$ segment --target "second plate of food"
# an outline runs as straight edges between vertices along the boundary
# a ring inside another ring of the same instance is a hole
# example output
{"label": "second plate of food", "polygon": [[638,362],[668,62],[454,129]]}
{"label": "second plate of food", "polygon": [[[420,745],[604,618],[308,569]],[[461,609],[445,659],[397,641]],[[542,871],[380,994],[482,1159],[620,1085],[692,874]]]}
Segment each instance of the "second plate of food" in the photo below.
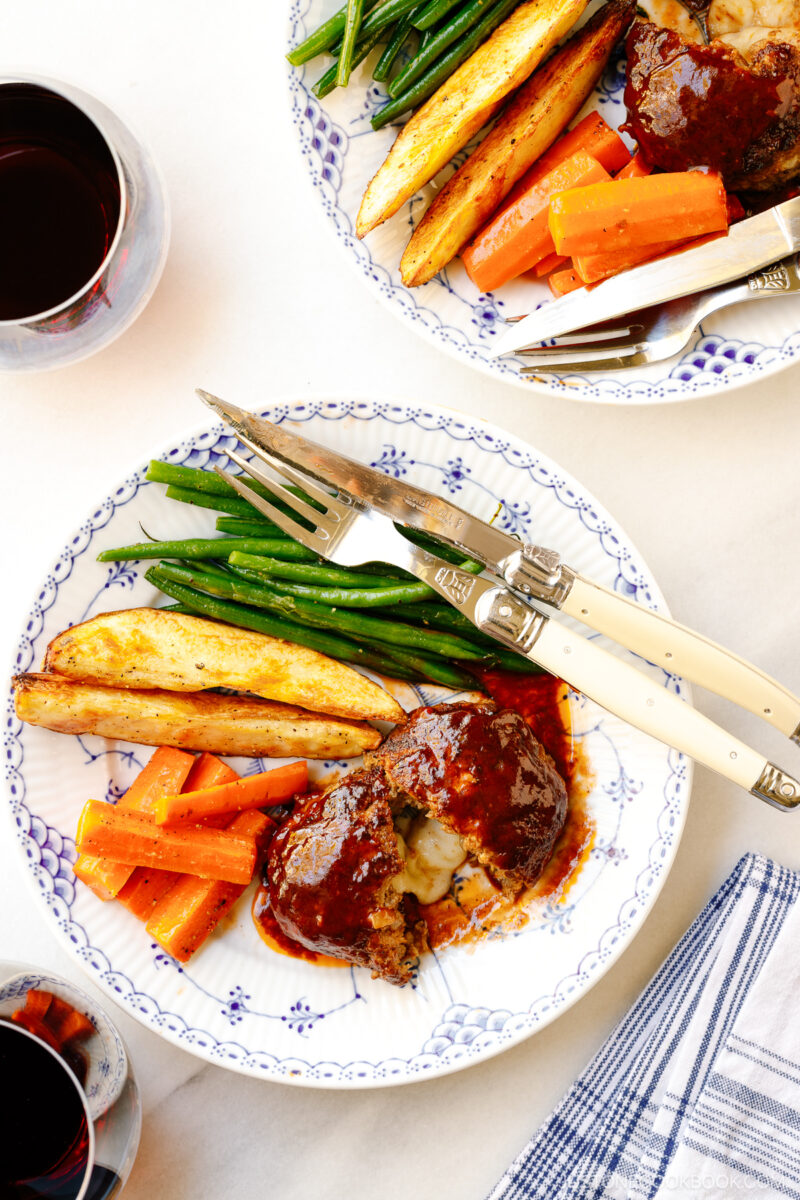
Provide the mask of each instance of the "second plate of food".
{"label": "second plate of food", "polygon": [[[208,1060],[248,1074],[299,1084],[342,1088],[391,1085],[455,1071],[497,1053],[535,1032],[561,1013],[601,977],[640,927],[673,861],[688,806],[691,764],[548,677],[492,672],[448,689],[428,681],[392,681],[372,664],[373,681],[388,688],[406,710],[487,692],[528,720],[568,781],[570,811],[541,881],[512,903],[470,862],[458,867],[445,897],[422,908],[431,944],[396,986],[353,964],[328,965],[292,954],[262,936],[275,927],[253,920],[259,909],[258,888],[248,890],[192,957],[180,962],[118,901],[103,901],[74,877],[76,826],[86,799],[117,800],[152,756],[152,747],[92,733],[62,733],[20,722],[9,697],[8,733],[9,801],[21,858],[54,932],[98,984],[155,1032]],[[571,566],[647,605],[663,609],[663,599],[644,561],[614,521],[574,479],[532,447],[486,423],[432,407],[330,398],[277,403],[265,414],[388,473],[430,489],[519,536],[557,548]],[[46,575],[20,640],[16,673],[40,672],[48,645],[65,629],[108,613],[169,603],[145,576],[148,561],[97,562],[99,552],[150,538],[231,537],[215,530],[215,512],[167,498],[163,484],[146,481],[143,463],[85,520]],[[237,440],[217,424],[170,447],[159,457],[167,464],[209,470],[227,465]],[[320,789],[358,764],[301,750],[294,757],[309,757],[312,784]],[[279,764],[262,756],[227,759],[239,773],[249,776]],[[670,690],[683,691],[681,681],[638,662]],[[69,670],[62,638],[48,665]],[[210,682],[242,688],[241,676]],[[191,670],[209,669],[196,655]]]}
{"label": "second plate of food", "polygon": [[[406,287],[400,278],[400,263],[409,239],[457,166],[461,166],[476,143],[475,139],[407,200],[394,215],[359,239],[355,230],[364,192],[386,158],[400,127],[393,123],[374,132],[370,122],[386,103],[385,85],[371,78],[380,47],[355,70],[349,84],[318,99],[312,90],[333,59],[324,54],[299,67],[288,66],[292,119],[306,170],[336,239],[369,288],[407,325],[453,356],[487,374],[530,389],[571,399],[614,404],[644,404],[679,401],[727,391],[771,374],[795,361],[800,347],[800,299],[789,296],[774,304],[742,304],[710,316],[695,330],[684,349],[668,361],[580,374],[566,370],[523,375],[521,369],[535,361],[515,354],[493,359],[491,350],[506,327],[505,318],[531,312],[552,298],[548,285],[531,270],[492,290],[480,291],[457,257],[421,286]],[[611,129],[618,129],[626,119],[624,99],[626,70],[623,46],[618,44],[586,105],[567,123],[570,128],[590,112],[599,113]],[[291,0],[287,50],[296,46],[337,10],[335,0]],[[668,22],[683,33],[695,28],[685,9],[651,0],[643,7],[658,26]],[[781,286],[779,281],[764,279],[760,285],[767,289]],[[436,132],[443,137],[449,123],[442,121]],[[592,3],[578,25],[599,7]]]}

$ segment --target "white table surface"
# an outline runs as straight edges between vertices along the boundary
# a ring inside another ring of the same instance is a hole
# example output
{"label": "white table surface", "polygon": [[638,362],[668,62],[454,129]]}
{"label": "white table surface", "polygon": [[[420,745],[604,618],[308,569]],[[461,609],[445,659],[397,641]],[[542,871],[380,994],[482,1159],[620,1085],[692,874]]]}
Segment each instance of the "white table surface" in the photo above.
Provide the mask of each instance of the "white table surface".
{"label": "white table surface", "polygon": [[[212,3],[207,0],[41,0],[5,8],[0,70],[26,69],[72,81],[104,98],[135,126],[160,160],[172,203],[173,239],[165,274],[151,305],[120,341],[83,364],[45,375],[1,376],[2,422],[3,581],[0,596],[3,661],[9,662],[29,601],[72,528],[129,468],[204,419],[192,395],[198,384],[251,407],[280,396],[337,393],[394,396],[444,404],[491,420],[527,439],[573,472],[617,517],[653,568],[676,617],[729,645],[800,691],[798,514],[800,510],[797,396],[800,367],[728,395],[664,407],[608,408],[546,398],[475,374],[416,337],[367,293],[329,234],[290,137],[282,60],[284,1]],[[800,816],[783,816],[698,767],[688,822],[673,870],[642,931],[602,981],[546,1030],[491,1061],[445,1078],[388,1090],[333,1093],[252,1080],[208,1065],[161,1040],[108,1002],[132,1053],[143,1095],[145,1129],[125,1200],[276,1197],[423,1200],[452,1196],[479,1200],[557,1101],[741,854],[753,849],[800,868]],[[0,957],[27,958],[92,987],[55,939],[30,891],[6,830],[0,844]],[[791,750],[724,702],[697,692],[698,706],[797,771]]]}

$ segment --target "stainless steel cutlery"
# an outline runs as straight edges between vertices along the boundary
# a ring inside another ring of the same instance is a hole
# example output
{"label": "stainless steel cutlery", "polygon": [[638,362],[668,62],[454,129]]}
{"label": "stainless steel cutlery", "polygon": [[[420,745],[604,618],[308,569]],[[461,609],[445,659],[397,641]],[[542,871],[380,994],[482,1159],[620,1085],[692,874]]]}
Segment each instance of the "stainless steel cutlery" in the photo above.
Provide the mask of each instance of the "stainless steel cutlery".
{"label": "stainless steel cutlery", "polygon": [[724,308],[749,301],[780,298],[800,292],[800,272],[797,265],[797,257],[793,255],[742,280],[682,297],[629,315],[625,321],[575,331],[561,338],[550,339],[547,345],[527,347],[517,353],[531,361],[521,369],[521,375],[534,376],[553,367],[576,373],[616,370],[669,359],[684,349],[698,325],[708,316]]}
{"label": "stainless steel cutlery", "polygon": [[602,322],[740,279],[766,267],[775,270],[775,263],[800,250],[800,196],[733,225],[725,236],[622,272],[590,289],[582,288],[542,306],[501,334],[490,353],[495,357]]}
{"label": "stainless steel cutlery", "polygon": [[[393,563],[421,578],[485,633],[557,675],[618,716],[708,766],[778,808],[794,808],[800,801],[800,783],[637,669],[540,611],[531,600],[573,617],[655,663],[726,696],[800,743],[800,698],[744,660],[698,634],[587,579],[561,562],[557,552],[535,545],[526,545],[430,492],[381,473],[200,390],[200,397],[233,428],[253,459],[229,453],[245,475],[222,474],[256,509],[323,558],[351,567],[375,560]],[[398,532],[394,522],[437,536],[485,565],[484,573],[474,575],[416,546]],[[313,528],[298,522],[248,486],[249,475]],[[316,509],[286,489],[298,484],[323,510]]]}

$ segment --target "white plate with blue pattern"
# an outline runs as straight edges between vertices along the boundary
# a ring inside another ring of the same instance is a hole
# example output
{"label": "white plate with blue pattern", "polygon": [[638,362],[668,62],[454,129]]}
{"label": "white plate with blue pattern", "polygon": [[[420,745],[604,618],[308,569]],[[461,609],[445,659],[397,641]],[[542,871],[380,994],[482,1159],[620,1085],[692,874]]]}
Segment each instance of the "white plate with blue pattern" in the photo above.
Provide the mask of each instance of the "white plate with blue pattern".
{"label": "white plate with blue pattern", "polygon": [[[365,969],[327,969],[271,952],[259,938],[246,902],[185,967],[164,953],[122,906],[102,902],[73,880],[77,815],[86,797],[117,798],[150,754],[147,748],[90,736],[71,737],[19,724],[9,697],[5,754],[8,803],[19,851],[47,922],[96,983],[152,1031],[212,1062],[255,1076],[308,1085],[343,1088],[391,1085],[448,1073],[491,1056],[539,1030],[586,992],[609,968],[639,928],[673,862],[687,809],[691,774],[689,762],[579,697],[573,701],[573,725],[593,774],[586,807],[596,829],[595,845],[565,898],[543,903],[523,930],[424,957],[412,983],[400,988],[372,980]],[[640,555],[610,516],[566,472],[528,445],[486,423],[437,408],[334,398],[276,403],[267,414],[398,476],[449,497],[480,515],[494,515],[508,530],[558,548],[567,561],[593,578],[664,612],[663,598]],[[140,526],[157,538],[211,533],[214,515],[165,500],[163,487],[145,482],[143,463],[84,521],[47,573],[20,638],[15,671],[37,670],[49,639],[69,625],[103,611],[161,602],[138,564],[98,564],[98,551],[141,539]],[[235,440],[217,425],[166,449],[165,460],[193,465],[223,464]],[[682,681],[639,663],[668,688],[685,695]],[[434,689],[420,687],[417,702],[435,699]],[[240,769],[258,770],[259,763],[239,763]]]}
{"label": "white plate with blue pattern", "polygon": [[[321,58],[299,69],[287,68],[292,120],[308,176],[336,239],[371,291],[409,326],[458,359],[494,377],[531,389],[572,399],[609,404],[647,404],[685,400],[726,391],[777,372],[800,357],[800,296],[787,297],[774,305],[742,305],[710,316],[694,333],[687,347],[671,360],[642,367],[583,375],[543,373],[534,380],[519,373],[526,360],[518,356],[490,359],[492,345],[504,327],[504,316],[530,312],[552,297],[546,284],[526,277],[489,294],[480,294],[457,258],[428,284],[409,290],[400,281],[399,262],[411,232],[437,190],[453,172],[451,164],[394,216],[360,242],[354,234],[355,219],[365,187],[384,159],[396,135],[397,126],[373,133],[369,119],[386,100],[382,87],[373,82],[368,71],[372,58],[354,74],[351,84],[319,102],[310,90],[331,59]],[[618,53],[583,111],[597,109],[615,129],[624,121],[624,59]],[[333,0],[290,0],[288,47],[293,47],[338,7]],[[453,162],[458,166],[467,155],[464,150]]]}

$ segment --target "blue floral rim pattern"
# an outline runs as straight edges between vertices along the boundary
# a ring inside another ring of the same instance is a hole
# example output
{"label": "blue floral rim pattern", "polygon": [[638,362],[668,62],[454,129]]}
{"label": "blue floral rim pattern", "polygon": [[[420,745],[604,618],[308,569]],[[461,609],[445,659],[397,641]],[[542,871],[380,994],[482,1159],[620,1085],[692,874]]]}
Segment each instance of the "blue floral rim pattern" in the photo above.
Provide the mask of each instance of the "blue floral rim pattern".
{"label": "blue floral rim pattern", "polygon": [[[31,882],[61,940],[95,980],[136,1017],[177,1044],[205,1058],[245,1072],[296,1083],[334,1087],[387,1085],[455,1070],[496,1053],[541,1027],[572,1003],[607,968],[642,921],[664,881],[682,829],[690,785],[690,769],[683,757],[665,750],[664,801],[656,822],[658,832],[630,895],[620,904],[616,921],[607,928],[592,951],[547,994],[536,997],[525,1011],[491,1010],[453,1000],[441,1013],[417,1054],[405,1060],[321,1062],[298,1056],[279,1058],[267,1050],[190,1026],[179,1013],[167,1011],[111,960],[72,912],[75,890],[71,867],[75,857],[74,844],[28,808],[26,797],[23,727],[14,714],[13,698],[8,697],[5,739],[6,779],[15,831]],[[565,508],[573,511],[614,565],[617,588],[656,608],[661,598],[618,527],[568,475],[539,455],[493,427],[438,410],[380,402],[326,400],[302,403],[279,403],[267,411],[271,419],[336,423],[348,419],[376,423],[376,445],[385,447],[377,462],[394,475],[405,470],[405,453],[384,441],[392,429],[409,423],[422,430],[442,432],[455,443],[442,472],[450,490],[459,490],[468,472],[458,446],[470,443],[522,474],[521,480],[547,490]],[[28,670],[40,655],[44,618],[59,598],[59,591],[96,536],[144,485],[145,466],[131,476],[92,513],[57,559],[34,603],[19,644],[15,666],[17,672]],[[177,443],[161,456],[167,461],[182,462],[197,454],[223,453],[236,442],[219,427]],[[233,1030],[247,1012],[248,994],[235,985],[224,996],[208,996]],[[304,1038],[321,1016],[300,999],[290,1014],[279,1017]],[[618,800],[633,800],[638,787],[619,767]],[[157,965],[179,971],[187,984],[192,974],[161,953]],[[665,685],[681,691],[680,681],[665,677]],[[354,979],[351,1003],[362,1000]],[[614,847],[600,847],[598,853],[613,858]],[[511,506],[509,520],[527,520]],[[125,577],[111,581],[127,586]]]}
{"label": "blue floral rim pattern", "polygon": [[[800,331],[792,331],[780,342],[730,338],[698,329],[681,357],[647,367],[646,378],[625,373],[542,375],[532,379],[519,374],[524,358],[490,358],[491,341],[503,329],[503,301],[491,293],[475,299],[459,292],[445,271],[424,287],[409,289],[401,284],[394,263],[391,270],[375,258],[367,242],[356,238],[352,218],[342,203],[340,194],[347,155],[358,152],[359,138],[370,134],[369,119],[385,98],[374,84],[366,89],[364,103],[350,133],[334,121],[310,89],[319,69],[315,60],[309,67],[288,69],[291,114],[305,168],[337,240],[349,260],[370,288],[398,317],[448,353],[490,375],[525,388],[575,400],[634,405],[690,399],[732,389],[785,368],[800,357]],[[623,120],[624,59],[618,56],[609,66],[595,93],[597,104],[612,126]],[[296,45],[308,32],[306,20],[314,0],[290,0],[288,46]],[[462,321],[457,325],[445,321],[438,310],[437,296],[444,293],[461,302]],[[758,333],[769,336],[770,326],[759,320]],[[415,199],[409,202],[409,222],[413,224]]]}

